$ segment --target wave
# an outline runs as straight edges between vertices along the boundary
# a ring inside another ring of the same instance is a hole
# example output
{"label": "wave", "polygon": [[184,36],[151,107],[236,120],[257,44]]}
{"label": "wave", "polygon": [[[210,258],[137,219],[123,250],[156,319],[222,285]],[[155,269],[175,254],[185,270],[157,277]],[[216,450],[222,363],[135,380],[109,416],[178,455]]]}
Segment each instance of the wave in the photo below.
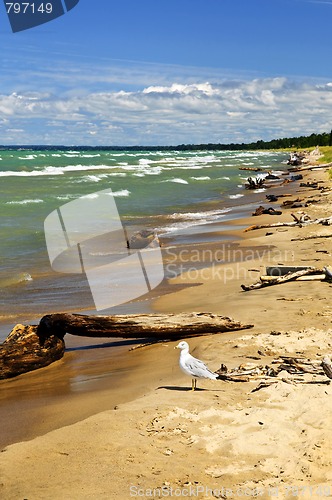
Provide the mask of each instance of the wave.
{"label": "wave", "polygon": [[45,201],[41,199],[25,199],[27,200],[13,201],[6,202],[7,205],[22,205],[38,203],[42,203]]}
{"label": "wave", "polygon": [[156,229],[157,232],[166,234],[196,226],[214,223],[224,218],[226,213],[230,212],[233,209],[229,208],[214,210],[202,212],[173,213],[166,218],[177,221],[173,223]]}
{"label": "wave", "polygon": [[0,287],[3,288],[9,287],[15,285],[17,285],[21,283],[25,283],[33,280],[32,276],[28,273],[24,272],[23,273],[15,274],[9,277],[4,277],[0,279]]}
{"label": "wave", "polygon": [[244,196],[244,194],[237,193],[239,194],[229,195],[230,200],[231,199],[236,199],[240,198]]}
{"label": "wave", "polygon": [[184,219],[188,220],[189,219],[193,220],[208,219],[214,218],[224,214],[232,210],[230,209],[232,208],[222,208],[224,209],[213,210],[201,212],[196,212],[174,213],[168,216],[167,218],[172,219]]}
{"label": "wave", "polygon": [[160,175],[164,169],[166,171],[165,167],[157,166],[152,167],[151,165],[143,163],[144,164],[138,165],[125,165],[121,166],[122,169],[126,171],[133,171],[135,172],[134,176],[138,173],[140,173],[146,175]]}
{"label": "wave", "polygon": [[208,176],[203,176],[199,177],[191,177],[191,179],[199,181],[203,181],[210,180],[212,179]]}
{"label": "wave", "polygon": [[[129,190],[125,189],[120,189],[122,190],[109,192],[108,191],[107,195],[115,197],[126,197],[130,196],[131,192]],[[82,196],[81,198],[91,199],[95,199],[99,197],[99,193],[98,192],[96,193],[92,193]]]}
{"label": "wave", "polygon": [[123,190],[116,191],[112,193],[114,197],[126,197],[130,196],[131,192],[130,191],[126,189],[121,189]]}
{"label": "wave", "polygon": [[185,180],[181,178],[175,178],[171,179],[168,179],[161,182],[172,182],[182,184],[189,184],[188,181]]}
{"label": "wave", "polygon": [[39,156],[37,155],[36,155],[30,154],[32,155],[28,155],[24,157],[18,157],[18,159],[23,160],[33,160]]}
{"label": "wave", "polygon": [[94,170],[105,170],[114,169],[114,166],[102,165],[83,165],[69,165],[64,167],[60,167],[48,166],[41,170],[23,171],[4,171],[0,172],[0,177],[26,177],[45,176],[64,175],[65,172],[74,172]]}

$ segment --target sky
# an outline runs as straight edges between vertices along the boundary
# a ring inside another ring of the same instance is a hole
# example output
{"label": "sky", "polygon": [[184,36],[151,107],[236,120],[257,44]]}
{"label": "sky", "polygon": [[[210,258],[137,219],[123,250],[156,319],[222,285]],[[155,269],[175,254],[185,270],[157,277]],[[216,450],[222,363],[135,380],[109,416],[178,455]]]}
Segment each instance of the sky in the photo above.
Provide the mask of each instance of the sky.
{"label": "sky", "polygon": [[76,7],[64,15],[48,23],[17,33],[12,33],[4,2],[0,6],[0,144],[116,145],[172,145],[185,144],[247,142],[330,131],[332,126],[332,101],[331,34],[332,0],[157,0],[80,0]]}

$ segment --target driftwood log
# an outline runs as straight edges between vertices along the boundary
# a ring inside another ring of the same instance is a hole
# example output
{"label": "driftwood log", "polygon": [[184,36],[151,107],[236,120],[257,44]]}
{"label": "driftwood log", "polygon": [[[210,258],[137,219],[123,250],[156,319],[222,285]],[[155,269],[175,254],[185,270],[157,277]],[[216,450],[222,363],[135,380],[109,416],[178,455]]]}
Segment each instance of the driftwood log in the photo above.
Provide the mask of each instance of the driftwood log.
{"label": "driftwood log", "polygon": [[74,314],[60,313],[44,316],[38,326],[30,326],[16,325],[5,341],[0,347],[0,379],[10,378],[48,365],[62,358],[65,348],[64,337],[66,333],[79,336],[109,338],[152,338],[156,340],[175,340],[197,336],[246,329],[254,326],[237,322],[230,318],[208,313],[119,315],[113,316],[89,316]]}
{"label": "driftwood log", "polygon": [[119,315],[109,316],[93,316],[61,313],[44,316],[40,321],[37,332],[41,339],[48,338],[51,334],[63,339],[66,333],[79,336],[94,337],[149,338],[154,338],[158,340],[175,340],[197,336],[251,328],[254,325],[245,325],[230,318],[209,313],[158,314]]}
{"label": "driftwood log", "polygon": [[284,283],[296,280],[303,276],[315,274],[320,273],[321,275],[321,271],[314,268],[309,267],[309,268],[301,270],[294,272],[290,272],[282,276],[274,277],[269,277],[268,281],[267,279],[262,278],[257,282],[248,286],[243,284],[241,285],[242,291],[248,291],[258,289],[265,287]]}

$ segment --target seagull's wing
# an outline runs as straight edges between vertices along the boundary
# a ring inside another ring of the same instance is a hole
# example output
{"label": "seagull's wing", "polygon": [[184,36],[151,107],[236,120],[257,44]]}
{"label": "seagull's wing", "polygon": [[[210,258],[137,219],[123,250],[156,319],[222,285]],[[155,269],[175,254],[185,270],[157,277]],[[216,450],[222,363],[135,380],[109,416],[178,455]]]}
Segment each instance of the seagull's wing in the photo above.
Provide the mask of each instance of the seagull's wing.
{"label": "seagull's wing", "polygon": [[323,363],[322,361],[321,365],[325,373],[328,378],[332,379],[332,367],[331,362],[329,358],[324,358]]}
{"label": "seagull's wing", "polygon": [[217,374],[213,373],[202,361],[190,355],[189,354],[185,361],[185,366],[188,371],[192,376],[200,378],[210,378],[214,379],[217,378]]}

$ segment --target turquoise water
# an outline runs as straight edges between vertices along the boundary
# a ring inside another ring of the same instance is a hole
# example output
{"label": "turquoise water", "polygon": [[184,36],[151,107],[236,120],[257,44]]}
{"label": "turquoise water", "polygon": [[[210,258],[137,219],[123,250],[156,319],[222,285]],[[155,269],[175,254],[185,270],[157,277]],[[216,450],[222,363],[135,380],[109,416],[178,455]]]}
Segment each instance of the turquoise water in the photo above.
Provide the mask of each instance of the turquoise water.
{"label": "turquoise water", "polygon": [[85,280],[80,276],[68,276],[53,272],[50,266],[45,242],[43,224],[48,214],[62,205],[81,196],[92,194],[104,189],[112,189],[123,224],[156,229],[161,238],[166,235],[188,234],[192,238],[203,232],[203,224],[221,222],[231,216],[233,206],[247,203],[244,184],[249,172],[239,170],[239,167],[256,167],[276,171],[284,169],[285,154],[269,152],[181,152],[169,151],[165,152],[59,151],[2,150],[0,154],[1,212],[0,237],[1,244],[0,261],[0,322],[8,323],[62,309],[77,309],[91,306],[91,300]]}

